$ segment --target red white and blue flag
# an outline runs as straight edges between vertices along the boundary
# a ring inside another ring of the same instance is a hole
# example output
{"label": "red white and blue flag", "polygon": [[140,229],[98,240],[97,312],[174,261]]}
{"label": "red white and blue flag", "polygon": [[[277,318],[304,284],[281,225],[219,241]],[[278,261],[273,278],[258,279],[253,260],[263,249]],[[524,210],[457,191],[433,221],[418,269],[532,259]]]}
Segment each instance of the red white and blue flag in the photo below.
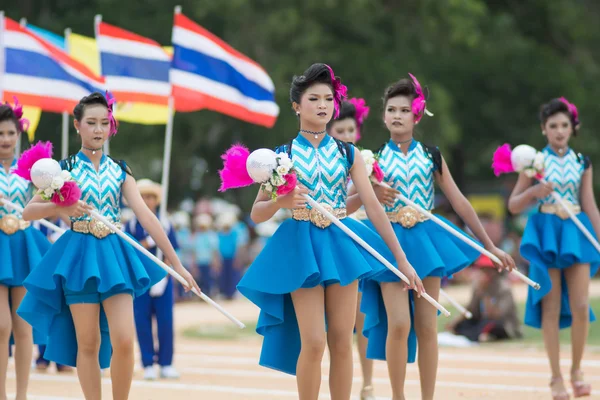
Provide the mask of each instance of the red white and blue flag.
{"label": "red white and blue flag", "polygon": [[4,101],[13,101],[13,96],[17,97],[22,104],[40,108],[44,111],[60,113],[66,111],[72,113],[73,109],[82,97],[86,96],[95,91],[105,93],[104,78],[97,76],[85,66],[72,58],[62,50],[38,36],[15,21],[4,17],[0,24],[0,52],[4,53],[4,61],[0,59],[0,76],[0,84],[2,88]]}
{"label": "red white and blue flag", "polygon": [[106,80],[106,86],[120,102],[134,102],[166,105],[171,92],[169,80],[169,71],[172,57],[155,41],[106,23],[101,22],[97,25],[96,36],[101,63],[101,71]]}
{"label": "red white and blue flag", "polygon": [[222,113],[254,124],[270,127],[274,125],[280,110],[275,101],[275,91],[273,82],[268,74],[261,66],[182,14],[176,13],[173,27],[172,40],[174,51],[170,73],[170,78],[176,111],[187,112],[207,109]]}

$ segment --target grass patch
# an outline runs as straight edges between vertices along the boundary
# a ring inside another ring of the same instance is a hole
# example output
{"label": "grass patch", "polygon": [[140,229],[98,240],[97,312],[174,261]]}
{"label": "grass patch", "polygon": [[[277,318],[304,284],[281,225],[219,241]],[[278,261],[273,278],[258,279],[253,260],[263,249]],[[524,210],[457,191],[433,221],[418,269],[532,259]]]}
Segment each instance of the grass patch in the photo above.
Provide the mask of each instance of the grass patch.
{"label": "grass patch", "polygon": [[[255,333],[256,325],[256,321],[244,321],[246,328],[240,329],[229,323],[201,325],[184,330],[183,335],[188,338],[202,340],[215,340],[232,341],[255,337],[259,336]],[[517,341],[513,341],[510,343],[538,344],[542,346],[543,342],[541,330],[536,329],[523,325],[524,339]],[[589,332],[588,345],[600,346],[600,322],[591,323]],[[560,339],[561,343],[566,344],[570,343],[570,329],[564,329],[560,331]],[[438,331],[443,333],[445,325],[450,321],[441,315],[438,319]],[[597,312],[600,312],[600,297],[591,298],[591,308]],[[520,319],[523,322],[525,303],[518,303],[518,311]],[[457,310],[450,306],[448,308],[452,314],[452,318],[459,314]]]}
{"label": "grass patch", "polygon": [[258,337],[255,331],[256,327],[256,321],[243,321],[247,328],[240,329],[230,323],[228,324],[210,324],[193,327],[184,330],[183,335],[187,338],[203,340],[215,340],[234,341],[255,336]]}
{"label": "grass patch", "polygon": [[[542,331],[539,329],[532,328],[523,324],[522,329],[524,337],[518,341],[513,341],[513,343],[536,344],[543,345]],[[589,336],[587,342],[589,345],[600,346],[600,322],[595,322],[590,324]],[[560,332],[560,342],[564,344],[570,343],[570,329],[562,329]],[[591,299],[591,307],[596,313],[600,312],[600,297],[595,297]],[[449,322],[447,318],[440,316],[438,319],[438,331],[440,332],[444,331],[444,326]],[[516,306],[518,307],[519,319],[522,322],[524,318],[525,303],[520,303]],[[456,315],[458,315],[458,311],[449,305],[448,309],[452,314],[452,319]]]}

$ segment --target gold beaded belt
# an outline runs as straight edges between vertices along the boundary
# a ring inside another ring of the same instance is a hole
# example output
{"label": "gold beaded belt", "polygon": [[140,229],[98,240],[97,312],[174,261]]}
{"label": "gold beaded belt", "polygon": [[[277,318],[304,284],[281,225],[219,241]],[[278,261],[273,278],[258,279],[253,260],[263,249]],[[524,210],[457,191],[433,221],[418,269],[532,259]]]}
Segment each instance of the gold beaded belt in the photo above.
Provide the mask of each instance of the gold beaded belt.
{"label": "gold beaded belt", "polygon": [[8,235],[13,235],[18,231],[27,229],[31,225],[29,221],[25,221],[12,214],[7,214],[0,218],[0,231]]}
{"label": "gold beaded belt", "polygon": [[400,223],[403,227],[408,229],[414,227],[418,223],[423,222],[429,219],[429,218],[412,207],[410,206],[403,206],[398,210],[394,212],[388,212],[386,213],[389,219],[392,223]]}
{"label": "gold beaded belt", "polygon": [[[539,211],[546,214],[553,214],[564,220],[568,219],[569,215],[565,209],[559,204],[544,204],[540,206]],[[575,215],[581,212],[581,206],[566,202],[566,204],[570,211]]]}
{"label": "gold beaded belt", "polygon": [[[322,229],[329,227],[331,225],[331,221],[317,210],[318,209],[312,208],[314,209],[296,209],[292,210],[292,218],[299,221],[308,221],[312,223],[316,226]],[[343,219],[347,217],[347,213],[345,208],[340,208],[334,209],[329,205],[325,204],[321,204],[326,210],[330,212],[339,219]]]}
{"label": "gold beaded belt", "polygon": [[[102,239],[113,233],[111,229],[102,222],[94,219],[90,220],[80,220],[72,222],[71,228],[74,232],[86,234],[90,234],[98,239]],[[117,222],[112,224],[119,229],[123,226]]]}

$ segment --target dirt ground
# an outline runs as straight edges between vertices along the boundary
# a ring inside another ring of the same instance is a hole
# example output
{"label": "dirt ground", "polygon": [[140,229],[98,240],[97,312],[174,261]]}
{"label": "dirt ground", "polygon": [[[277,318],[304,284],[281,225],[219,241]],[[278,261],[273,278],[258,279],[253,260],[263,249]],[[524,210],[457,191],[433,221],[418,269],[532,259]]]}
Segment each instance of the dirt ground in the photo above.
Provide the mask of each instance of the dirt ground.
{"label": "dirt ground", "polygon": [[[257,363],[261,343],[259,335],[248,335],[236,340],[202,340],[183,338],[182,331],[186,328],[209,324],[222,325],[229,321],[206,303],[182,303],[176,306],[176,326],[177,334],[175,364],[183,376],[178,380],[161,380],[150,382],[142,380],[141,367],[137,366],[130,399],[136,400],[183,399],[189,398],[219,400],[259,399],[268,400],[297,398],[294,377],[260,367]],[[440,359],[436,398],[441,400],[490,399],[530,400],[551,398],[548,386],[549,371],[542,347],[515,343],[505,345],[483,346],[463,348],[440,347]],[[33,371],[28,400],[84,399],[74,373],[57,374],[52,367],[47,373]],[[600,393],[600,349],[589,348],[583,366],[588,380],[596,389],[596,393]],[[222,305],[243,322],[257,319],[258,310],[242,298]],[[385,363],[376,362],[374,383],[377,399],[390,399],[391,395]],[[418,370],[415,365],[410,365],[407,378],[407,399],[420,399]],[[323,379],[320,398],[328,400],[328,361],[326,356],[322,367]],[[360,365],[355,357],[353,398],[357,400],[361,384]],[[448,292],[459,301],[465,302],[470,294],[468,288],[449,288]],[[9,398],[14,398],[15,383],[14,368],[11,361],[8,378]],[[110,382],[107,371],[103,381],[104,399],[112,399],[110,392]],[[570,351],[564,347],[563,354],[563,372],[568,376]],[[516,287],[515,292],[516,299],[525,299],[524,287]],[[600,285],[596,281],[591,289],[592,295],[600,296]],[[590,398],[600,398],[598,394]]]}

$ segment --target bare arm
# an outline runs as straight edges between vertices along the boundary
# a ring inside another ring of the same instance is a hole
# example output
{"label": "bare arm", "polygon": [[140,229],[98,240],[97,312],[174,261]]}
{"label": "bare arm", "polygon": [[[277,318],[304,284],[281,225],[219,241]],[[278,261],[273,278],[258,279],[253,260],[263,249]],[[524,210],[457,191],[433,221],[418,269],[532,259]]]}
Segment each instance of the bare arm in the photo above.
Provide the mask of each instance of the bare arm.
{"label": "bare arm", "polygon": [[25,207],[22,216],[25,221],[33,221],[43,219],[54,219],[57,215],[68,224],[70,223],[69,216],[78,217],[88,213],[91,209],[91,207],[82,201],[78,201],[75,205],[68,207],[61,207],[49,201],[43,200],[39,195],[35,195]]}
{"label": "bare arm", "polygon": [[307,189],[300,185],[292,192],[283,196],[278,196],[274,202],[269,195],[260,188],[254,203],[250,214],[252,221],[258,224],[266,221],[272,218],[273,216],[279,209],[284,208],[295,209],[306,208],[306,201],[301,195],[309,192]]}
{"label": "bare arm", "polygon": [[600,214],[593,191],[593,173],[591,165],[584,173],[582,177],[581,188],[581,203],[583,212],[589,217],[597,237],[600,238]]}
{"label": "bare arm", "polygon": [[[390,187],[382,184],[377,183],[373,185],[373,190],[377,198],[380,203],[385,204],[389,206],[393,206],[396,200],[396,196],[400,193],[397,190]],[[350,215],[357,211],[363,204],[358,193],[355,185],[352,185],[349,190],[347,200],[347,206],[346,206],[348,215]]]}
{"label": "bare arm", "polygon": [[473,207],[457,186],[450,172],[445,160],[442,157],[442,173],[436,170],[435,175],[439,185],[455,211],[467,225],[484,246],[488,250],[494,254],[503,261],[503,265],[511,269],[516,266],[512,257],[496,247],[485,231]]}
{"label": "bare arm", "polygon": [[362,205],[359,194],[358,193],[354,184],[352,184],[349,189],[348,191],[348,195],[346,203],[346,206],[347,214],[350,215],[357,211]]}
{"label": "bare arm", "polygon": [[392,252],[398,264],[398,269],[406,275],[410,281],[415,283],[420,293],[425,292],[418,277],[409,263],[404,252],[401,247],[384,210],[376,196],[368,176],[362,155],[357,151],[355,154],[354,164],[351,170],[352,179],[356,187],[362,203],[364,204],[366,212],[369,218],[386,244]]}
{"label": "bare arm", "polygon": [[176,272],[183,276],[191,288],[195,288],[200,291],[194,279],[181,263],[162,225],[159,220],[151,210],[147,207],[140,194],[133,176],[127,175],[122,187],[123,193],[130,207],[134,212],[139,222],[150,235],[156,243],[158,247],[169,260],[173,262],[173,266]]}
{"label": "bare arm", "polygon": [[23,213],[23,219],[27,221],[31,221],[48,218],[57,214],[59,206],[53,203],[48,201],[44,201],[39,195],[35,195],[26,206]]}
{"label": "bare arm", "polygon": [[552,192],[553,188],[550,183],[542,183],[534,184],[533,178],[529,178],[524,173],[520,173],[517,182],[510,196],[508,203],[508,209],[514,215],[519,214],[532,205],[538,199],[544,198]]}

